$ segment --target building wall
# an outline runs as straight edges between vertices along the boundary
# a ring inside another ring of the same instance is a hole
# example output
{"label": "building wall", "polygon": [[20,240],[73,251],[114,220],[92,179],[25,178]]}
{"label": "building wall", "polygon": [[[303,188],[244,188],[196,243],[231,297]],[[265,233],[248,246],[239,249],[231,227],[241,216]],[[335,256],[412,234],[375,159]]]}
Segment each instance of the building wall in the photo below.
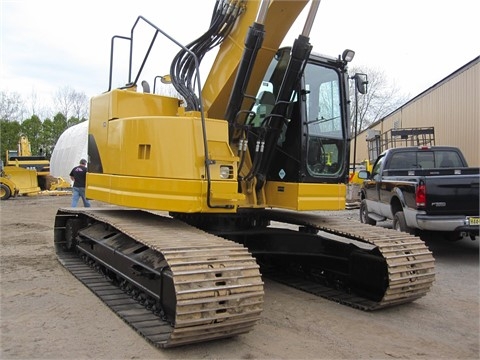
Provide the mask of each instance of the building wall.
{"label": "building wall", "polygon": [[[383,133],[395,127],[407,128],[420,127],[435,127],[435,144],[455,146],[462,150],[470,166],[480,167],[480,56],[470,62],[381,120],[369,127],[370,130],[378,130]],[[356,163],[368,158],[366,137],[368,129],[357,135]],[[353,163],[353,148],[351,160]]]}

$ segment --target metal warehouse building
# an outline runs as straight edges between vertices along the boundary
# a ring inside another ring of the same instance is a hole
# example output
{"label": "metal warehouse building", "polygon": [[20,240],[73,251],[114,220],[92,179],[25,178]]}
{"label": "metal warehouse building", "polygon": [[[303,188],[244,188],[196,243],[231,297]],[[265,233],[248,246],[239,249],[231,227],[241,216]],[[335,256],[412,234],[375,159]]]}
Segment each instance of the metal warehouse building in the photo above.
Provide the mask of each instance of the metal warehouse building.
{"label": "metal warehouse building", "polygon": [[[464,154],[470,166],[480,167],[480,55],[414,98],[384,118],[374,123],[367,129],[358,134],[357,138],[356,159],[353,159],[353,152],[354,141],[352,141],[351,161],[358,163],[368,158],[367,138],[371,139],[375,136],[389,132],[393,129],[408,128],[434,128],[435,145],[447,145],[459,147]],[[417,145],[409,143],[404,145]]]}

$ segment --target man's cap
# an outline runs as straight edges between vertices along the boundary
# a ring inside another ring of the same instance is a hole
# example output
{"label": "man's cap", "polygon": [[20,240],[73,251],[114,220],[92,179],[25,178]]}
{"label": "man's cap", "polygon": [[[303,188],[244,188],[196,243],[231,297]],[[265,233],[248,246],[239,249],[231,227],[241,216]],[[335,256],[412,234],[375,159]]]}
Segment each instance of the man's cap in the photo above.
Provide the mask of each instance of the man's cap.
{"label": "man's cap", "polygon": [[85,165],[87,164],[87,161],[85,159],[81,159],[80,162],[80,164]]}

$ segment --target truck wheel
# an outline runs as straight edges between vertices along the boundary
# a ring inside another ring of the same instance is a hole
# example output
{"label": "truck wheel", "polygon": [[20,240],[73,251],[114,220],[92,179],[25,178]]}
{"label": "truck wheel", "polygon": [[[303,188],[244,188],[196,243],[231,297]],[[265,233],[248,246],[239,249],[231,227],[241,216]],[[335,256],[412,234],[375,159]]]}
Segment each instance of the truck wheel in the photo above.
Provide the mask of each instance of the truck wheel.
{"label": "truck wheel", "polygon": [[360,221],[363,223],[375,226],[376,225],[376,221],[372,219],[368,216],[368,210],[366,202],[366,200],[362,200],[360,206]]}
{"label": "truck wheel", "polygon": [[393,221],[393,229],[394,229],[401,232],[405,232],[411,234],[415,234],[415,229],[408,227],[406,223],[405,217],[403,211],[399,211],[395,213]]}
{"label": "truck wheel", "polygon": [[0,184],[0,199],[2,200],[6,200],[11,197],[11,192],[9,188],[5,184],[1,183],[3,184]]}

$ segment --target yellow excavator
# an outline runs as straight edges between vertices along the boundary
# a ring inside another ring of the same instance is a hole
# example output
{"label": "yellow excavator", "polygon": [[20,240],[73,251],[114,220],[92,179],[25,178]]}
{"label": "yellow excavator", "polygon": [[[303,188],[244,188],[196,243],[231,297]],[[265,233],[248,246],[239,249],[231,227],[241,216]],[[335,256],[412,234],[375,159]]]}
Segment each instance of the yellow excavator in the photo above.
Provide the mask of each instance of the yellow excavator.
{"label": "yellow excavator", "polygon": [[[145,24],[154,29],[154,35],[138,73],[133,75],[131,50],[128,83],[122,88],[112,89],[112,63],[108,91],[91,99],[88,141],[87,197],[115,206],[95,208],[63,208],[58,210],[54,227],[54,244],[59,261],[124,320],[153,344],[163,348],[234,336],[250,331],[261,316],[264,292],[263,276],[359,309],[374,310],[410,302],[425,295],[434,281],[434,257],[418,237],[383,228],[372,227],[315,210],[344,210],[349,168],[350,125],[347,65],[354,53],[348,49],[339,57],[322,56],[312,51],[309,35],[320,1],[311,2],[303,30],[291,47],[280,47],[285,35],[308,1],[265,0],[261,1],[219,0],[215,2],[209,30],[190,44],[183,45],[141,15],[132,27],[131,36],[113,36],[111,59],[116,41],[128,41],[133,49],[136,25]],[[139,83],[143,68],[157,37],[171,41],[180,49],[173,58],[168,76],[158,76],[154,80],[170,81],[180,96],[170,97],[151,93],[148,82]],[[201,81],[200,63],[206,52],[220,44],[214,63],[205,82]]]}

